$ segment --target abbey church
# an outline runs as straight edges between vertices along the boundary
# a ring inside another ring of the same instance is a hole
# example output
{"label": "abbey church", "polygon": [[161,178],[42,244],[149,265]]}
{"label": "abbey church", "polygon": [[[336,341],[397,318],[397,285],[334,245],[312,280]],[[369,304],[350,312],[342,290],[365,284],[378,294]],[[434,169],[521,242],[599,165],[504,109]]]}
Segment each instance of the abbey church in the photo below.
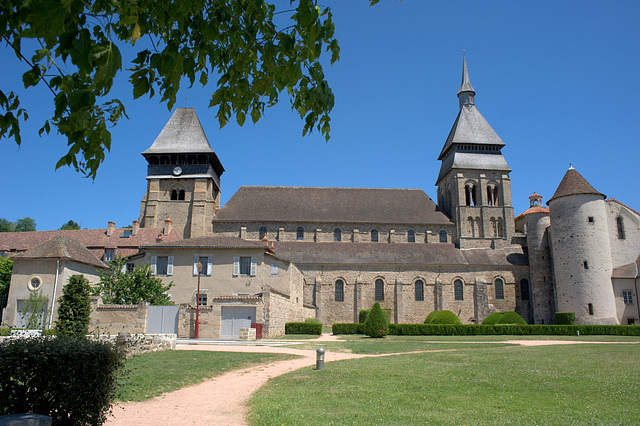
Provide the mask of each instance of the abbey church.
{"label": "abbey church", "polygon": [[[490,312],[516,310],[530,323],[554,324],[556,312],[575,312],[578,324],[638,324],[638,288],[640,260],[640,213],[614,199],[607,199],[573,168],[569,169],[545,207],[542,196],[535,193],[530,197],[530,209],[516,216],[512,204],[509,166],[501,151],[505,144],[476,107],[465,60],[458,94],[460,110],[440,153],[441,166],[436,178],[437,203],[421,189],[396,189],[278,186],[242,186],[223,207],[220,203],[224,166],[209,144],[194,109],[178,108],[150,147],[142,153],[148,163],[147,188],[141,202],[140,217],[130,228],[116,228],[112,222],[103,230],[53,231],[0,235],[0,254],[13,256],[16,261],[3,323],[18,325],[18,306],[35,289],[59,295],[60,261],[77,270],[101,269],[117,255],[128,257],[127,269],[141,263],[149,263],[155,275],[175,285],[170,291],[173,302],[186,308],[197,304],[211,311],[209,335],[215,338],[234,338],[242,325],[262,323],[268,335],[281,334],[284,322],[316,318],[327,326],[339,322],[357,322],[359,310],[370,308],[376,301],[391,310],[393,323],[421,323],[431,311],[446,309],[455,312],[464,323],[481,323]],[[202,279],[202,290],[196,293],[194,285],[196,275]],[[58,262],[54,272],[41,270],[51,267],[53,259]],[[97,273],[87,273],[95,283]]]}

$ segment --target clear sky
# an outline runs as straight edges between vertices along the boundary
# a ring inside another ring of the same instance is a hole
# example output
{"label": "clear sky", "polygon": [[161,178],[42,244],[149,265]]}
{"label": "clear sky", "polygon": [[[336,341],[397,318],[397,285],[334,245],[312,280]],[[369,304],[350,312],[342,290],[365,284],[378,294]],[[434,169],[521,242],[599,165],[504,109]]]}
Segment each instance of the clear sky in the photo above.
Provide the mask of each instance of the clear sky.
{"label": "clear sky", "polygon": [[[285,94],[279,106],[269,109],[258,125],[237,126],[234,122],[219,130],[214,111],[207,108],[211,90],[197,86],[180,94],[177,107],[195,107],[210,142],[226,170],[222,178],[223,205],[242,185],[258,185],[421,188],[435,201],[438,156],[458,112],[457,92],[461,79],[462,49],[466,49],[470,80],[476,91],[476,106],[506,144],[502,151],[511,168],[512,196],[516,215],[529,208],[528,196],[535,190],[549,200],[571,163],[597,190],[638,210],[640,112],[637,83],[640,66],[640,1],[605,1],[383,1],[370,8],[365,0],[323,0],[333,11],[342,59],[325,71],[337,99],[332,115],[332,138],[327,144],[317,132],[310,137],[301,137],[302,122],[291,109]],[[112,149],[94,182],[68,168],[54,170],[55,163],[66,151],[66,141],[58,135],[38,137],[37,130],[53,108],[46,90],[22,90],[21,75],[25,69],[4,46],[0,50],[0,78],[3,90],[18,90],[31,117],[22,127],[23,145],[19,149],[12,140],[0,139],[0,179],[3,183],[0,216],[13,221],[28,215],[36,220],[39,230],[57,229],[71,218],[86,228],[104,228],[110,219],[120,228],[139,218],[140,201],[146,191],[146,163],[140,153],[151,145],[172,113],[155,98],[133,100],[125,75],[111,93],[126,103],[129,120],[122,120],[113,130]]]}

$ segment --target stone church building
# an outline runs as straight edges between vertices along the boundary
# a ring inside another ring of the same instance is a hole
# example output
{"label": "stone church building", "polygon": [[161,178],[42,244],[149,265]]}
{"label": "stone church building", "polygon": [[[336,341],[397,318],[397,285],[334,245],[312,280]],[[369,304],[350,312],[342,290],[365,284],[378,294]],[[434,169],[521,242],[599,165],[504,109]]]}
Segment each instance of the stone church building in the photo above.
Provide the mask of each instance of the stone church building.
{"label": "stone church building", "polygon": [[[130,255],[130,264],[149,263],[157,276],[176,285],[171,294],[176,303],[195,304],[193,285],[198,263],[204,265],[205,295],[197,302],[216,311],[213,336],[221,337],[234,307],[239,318],[273,324],[316,316],[325,326],[338,322],[357,322],[359,310],[370,308],[376,301],[392,311],[392,323],[421,323],[432,310],[448,309],[456,313],[464,323],[480,323],[492,311],[515,310],[531,323],[553,324],[555,311],[575,311],[577,324],[638,324],[638,284],[640,260],[640,214],[617,200],[607,199],[571,167],[545,208],[540,195],[533,193],[530,208],[515,218],[512,202],[509,166],[501,151],[505,144],[475,106],[475,91],[470,82],[465,59],[459,92],[459,113],[438,157],[442,164],[436,179],[437,203],[421,189],[402,189],[260,186],[242,186],[223,207],[220,202],[222,163],[210,146],[194,109],[178,108],[150,148],[142,153],[148,164],[147,189],[141,201],[140,219],[133,224],[137,232],[153,229],[158,238],[138,243],[136,255],[112,246],[110,255]],[[8,253],[20,250],[0,234],[0,249]],[[20,286],[30,278],[19,276],[14,284]]]}

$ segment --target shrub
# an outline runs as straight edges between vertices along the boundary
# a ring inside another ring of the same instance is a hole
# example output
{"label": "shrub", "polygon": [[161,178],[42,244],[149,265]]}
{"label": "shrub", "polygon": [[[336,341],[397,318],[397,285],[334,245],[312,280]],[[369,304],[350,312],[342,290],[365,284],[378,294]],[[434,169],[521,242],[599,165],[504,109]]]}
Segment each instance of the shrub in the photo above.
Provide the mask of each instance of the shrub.
{"label": "shrub", "polygon": [[429,313],[425,319],[424,324],[429,324],[439,311],[433,311]]}
{"label": "shrub", "polygon": [[499,321],[503,314],[502,312],[495,312],[486,317],[482,323],[482,325],[491,325],[495,324]]}
{"label": "shrub", "polygon": [[363,329],[364,333],[370,337],[379,338],[384,337],[388,332],[388,323],[382,310],[379,303],[377,301],[371,309],[365,321]]}
{"label": "shrub", "polygon": [[89,296],[90,298],[91,288],[87,279],[82,275],[73,275],[68,279],[68,284],[63,287],[63,294],[58,312],[58,319],[56,323],[57,334],[80,337],[87,335],[90,319],[90,314],[91,310]]}
{"label": "shrub", "polygon": [[364,329],[364,324],[358,323],[334,323],[332,326],[332,333],[336,335],[343,334],[364,334],[363,327]]}
{"label": "shrub", "polygon": [[[366,320],[368,313],[369,315],[370,310],[360,310],[359,313],[359,323],[360,323],[364,324]],[[392,310],[387,308],[383,309],[382,310],[382,311],[387,321],[387,323],[391,323],[391,316]]]}
{"label": "shrub", "polygon": [[307,323],[317,324],[321,324],[320,321],[315,318],[306,318],[304,322]]}
{"label": "shrub", "polygon": [[526,325],[527,323],[525,319],[514,311],[506,311],[500,318],[497,322],[497,324],[519,324]]}
{"label": "shrub", "polygon": [[299,334],[318,335],[322,335],[322,324],[318,322],[319,323],[297,322],[290,322],[285,324],[285,334]]}
{"label": "shrub", "polygon": [[555,315],[556,323],[559,325],[573,325],[575,322],[575,312],[556,312]]}
{"label": "shrub", "polygon": [[441,311],[437,311],[430,319],[429,324],[443,324],[458,325],[462,325],[461,321],[456,314],[451,311],[447,310],[443,310]]}
{"label": "shrub", "polygon": [[0,342],[0,393],[0,416],[28,412],[51,416],[54,424],[90,425],[104,423],[109,412],[117,384],[118,373],[123,364],[122,359],[109,343],[57,337],[49,338],[13,339]]}
{"label": "shrub", "polygon": [[11,334],[11,329],[6,327],[0,327],[0,336],[10,336]]}
{"label": "shrub", "polygon": [[494,325],[454,325],[420,324],[389,324],[389,335],[567,335],[576,335],[579,330],[581,335],[609,335],[632,336],[640,336],[640,327],[636,326],[604,325],[502,325],[498,324]]}

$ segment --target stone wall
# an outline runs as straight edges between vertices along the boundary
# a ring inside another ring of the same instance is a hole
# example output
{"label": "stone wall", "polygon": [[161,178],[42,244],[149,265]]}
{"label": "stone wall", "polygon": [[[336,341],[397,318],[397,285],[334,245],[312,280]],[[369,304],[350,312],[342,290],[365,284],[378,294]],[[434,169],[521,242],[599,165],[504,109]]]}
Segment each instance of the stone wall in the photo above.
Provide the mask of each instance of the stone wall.
{"label": "stone wall", "polygon": [[92,302],[91,321],[89,331],[92,334],[96,333],[101,334],[116,334],[123,331],[131,333],[145,333],[146,329],[147,307],[144,303],[137,305],[99,305],[95,299]]}
{"label": "stone wall", "polygon": [[[210,306],[201,306],[199,310],[199,338],[220,339],[221,317],[221,305],[212,305]],[[180,308],[178,316],[178,338],[194,338],[195,334],[196,315],[196,311],[195,307],[191,307],[183,304]]]}
{"label": "stone wall", "polygon": [[144,353],[175,349],[177,336],[174,334],[131,334],[126,332],[122,332],[117,335],[103,335],[93,336],[94,340],[110,342],[124,352],[127,358]]}

